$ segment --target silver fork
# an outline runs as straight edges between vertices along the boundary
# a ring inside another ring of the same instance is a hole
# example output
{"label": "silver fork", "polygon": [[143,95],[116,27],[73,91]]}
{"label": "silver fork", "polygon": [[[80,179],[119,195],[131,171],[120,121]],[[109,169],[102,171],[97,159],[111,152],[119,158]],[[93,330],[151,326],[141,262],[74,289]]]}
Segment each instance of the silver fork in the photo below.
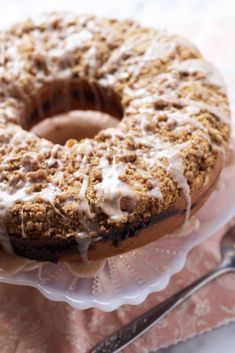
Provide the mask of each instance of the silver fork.
{"label": "silver fork", "polygon": [[136,339],[141,336],[146,332],[176,307],[188,298],[200,288],[212,280],[225,273],[235,271],[235,225],[232,225],[226,232],[220,244],[222,259],[218,267],[204,276],[197,280],[187,287],[153,308],[132,321],[105,339],[93,348],[89,353],[116,353],[127,346]]}

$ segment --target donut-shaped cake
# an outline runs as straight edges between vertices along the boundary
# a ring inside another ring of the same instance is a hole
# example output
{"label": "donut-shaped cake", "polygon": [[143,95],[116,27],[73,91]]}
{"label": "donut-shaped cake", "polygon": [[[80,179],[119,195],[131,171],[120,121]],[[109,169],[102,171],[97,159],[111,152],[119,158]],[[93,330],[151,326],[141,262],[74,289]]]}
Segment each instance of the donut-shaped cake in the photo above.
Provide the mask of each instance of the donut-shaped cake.
{"label": "donut-shaped cake", "polygon": [[[0,236],[2,249],[29,258],[42,261],[77,260],[86,257],[93,260],[115,255],[144,245],[176,229],[187,222],[190,216],[201,207],[214,187],[223,165],[223,157],[229,142],[230,130],[230,115],[227,96],[220,76],[210,63],[204,60],[199,51],[188,41],[180,37],[144,27],[132,21],[52,13],[14,26],[0,34],[0,193]],[[63,146],[38,137],[29,130],[45,118],[76,109],[102,111],[121,120],[116,127],[102,130],[96,136],[79,141],[71,139]]]}

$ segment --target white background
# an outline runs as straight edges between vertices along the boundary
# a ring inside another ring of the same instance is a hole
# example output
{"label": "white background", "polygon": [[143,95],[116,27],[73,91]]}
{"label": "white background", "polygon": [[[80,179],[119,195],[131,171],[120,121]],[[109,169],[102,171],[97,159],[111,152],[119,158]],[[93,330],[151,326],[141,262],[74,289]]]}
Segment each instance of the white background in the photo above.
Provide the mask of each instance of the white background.
{"label": "white background", "polygon": [[43,11],[58,10],[70,10],[81,13],[92,13],[116,17],[130,17],[135,18],[146,24],[158,26],[170,21],[183,21],[197,17],[197,18],[227,15],[231,17],[235,15],[235,4],[234,0],[114,0],[27,0],[0,0],[0,24],[3,25],[20,20],[24,16]]}
{"label": "white background", "polygon": [[[0,27],[2,28],[12,23],[17,22],[26,16],[30,15],[34,15],[40,12],[54,10],[71,10],[77,13],[92,13],[112,17],[129,17],[137,19],[144,24],[157,27],[167,27],[172,23],[187,23],[191,21],[199,26],[201,22],[205,22],[209,19],[220,17],[226,17],[230,22],[233,17],[235,22],[235,0],[118,0],[114,1],[108,0],[0,0]],[[201,336],[188,341],[158,352],[165,353],[235,353],[235,323],[234,323]]]}

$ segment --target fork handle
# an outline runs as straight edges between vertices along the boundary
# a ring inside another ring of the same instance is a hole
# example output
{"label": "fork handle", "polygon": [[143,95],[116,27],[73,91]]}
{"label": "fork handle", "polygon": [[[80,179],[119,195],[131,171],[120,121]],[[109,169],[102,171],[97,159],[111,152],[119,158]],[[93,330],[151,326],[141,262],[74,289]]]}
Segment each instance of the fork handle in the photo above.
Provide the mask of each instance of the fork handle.
{"label": "fork handle", "polygon": [[105,339],[96,346],[90,353],[116,353],[118,352],[136,339],[142,335],[154,325],[167,314],[184,301],[195,292],[200,288],[212,280],[224,273],[234,270],[230,267],[226,266],[220,266],[194,282],[190,285],[172,296],[160,304],[156,306],[132,321]]}

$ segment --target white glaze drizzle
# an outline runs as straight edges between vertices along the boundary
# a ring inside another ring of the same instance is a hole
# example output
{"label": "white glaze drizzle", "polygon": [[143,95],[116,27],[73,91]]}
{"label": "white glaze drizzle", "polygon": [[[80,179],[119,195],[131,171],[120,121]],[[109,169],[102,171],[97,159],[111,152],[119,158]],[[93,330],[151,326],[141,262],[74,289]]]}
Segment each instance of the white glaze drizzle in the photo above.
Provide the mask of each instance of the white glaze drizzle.
{"label": "white glaze drizzle", "polygon": [[160,188],[160,182],[157,180],[153,178],[149,178],[148,181],[149,179],[152,183],[152,189],[148,191],[147,191],[146,195],[149,197],[154,198],[160,200],[161,200],[163,196],[161,191]]}
{"label": "white glaze drizzle", "polygon": [[84,175],[82,185],[79,194],[80,202],[78,208],[78,212],[84,212],[87,216],[89,218],[93,218],[94,216],[94,215],[90,210],[89,202],[88,201],[86,196],[86,192],[89,184],[89,177]]}
{"label": "white glaze drizzle", "polygon": [[120,180],[119,177],[124,175],[126,171],[127,166],[124,164],[118,163],[120,164],[113,164],[104,168],[102,168],[102,182],[101,182],[95,186],[97,200],[96,205],[102,209],[111,219],[117,221],[128,215],[128,212],[121,210],[120,202],[123,197],[129,197],[135,200],[135,194],[132,189],[127,183]]}
{"label": "white glaze drizzle", "polygon": [[24,220],[24,207],[22,207],[21,212],[21,230],[22,238],[27,238],[27,234],[25,233]]}
{"label": "white glaze drizzle", "polygon": [[79,232],[75,235],[76,243],[77,241],[77,246],[81,259],[83,262],[87,262],[88,258],[87,257],[87,252],[91,243],[91,238],[88,232]]}
{"label": "white glaze drizzle", "polygon": [[[179,153],[184,150],[190,146],[190,141],[180,144],[172,145],[159,139],[154,135],[149,134],[144,137],[140,138],[135,138],[135,141],[145,146],[149,147],[149,151],[144,155],[137,151],[137,154],[139,154],[139,157],[143,159],[147,165],[151,168],[156,165],[160,166],[168,172],[176,182],[182,191],[185,198],[186,203],[185,222],[189,218],[191,206],[191,198],[190,189],[188,184],[187,179],[184,174],[184,168],[182,163],[182,159]],[[166,158],[168,162],[167,166],[162,162],[162,158]],[[161,197],[160,191],[158,196]]]}
{"label": "white glaze drizzle", "polygon": [[104,130],[103,131],[103,135],[109,137],[111,137],[113,140],[115,137],[119,137],[120,139],[124,139],[125,137],[124,133],[120,130],[119,130],[116,128],[110,127],[112,128],[108,128]]}
{"label": "white glaze drizzle", "polygon": [[206,60],[194,59],[189,59],[181,62],[174,62],[170,67],[170,68],[179,72],[186,73],[190,74],[190,75],[198,73],[201,75],[200,80],[208,85],[217,86],[224,90],[225,92],[225,86],[224,81],[222,77],[216,69],[215,71],[215,69],[211,63],[204,61]]}
{"label": "white glaze drizzle", "polygon": [[[118,63],[128,52],[133,52],[136,48],[144,46],[145,48],[144,52],[139,55],[130,56],[126,61],[127,63],[126,72],[133,75],[137,76],[142,69],[146,66],[146,62],[151,62],[155,61],[160,60],[166,61],[168,57],[172,55],[176,50],[177,47],[181,45],[195,51],[196,49],[189,41],[183,38],[179,37],[172,39],[169,35],[168,37],[164,31],[159,32],[153,31],[150,35],[146,36],[143,34],[134,38],[133,37],[125,42],[119,47],[113,51],[107,62],[104,65],[103,69],[108,71],[110,65],[114,63]],[[117,70],[114,74],[108,74],[104,79],[103,77],[100,81],[102,84],[113,85],[119,80],[124,72]]]}
{"label": "white glaze drizzle", "polygon": [[160,41],[153,40],[149,47],[147,49],[143,57],[144,61],[148,61],[159,60],[159,59],[164,60],[162,59],[166,60],[168,57],[170,55],[175,51],[176,47],[176,43],[172,41],[167,40],[163,38],[164,39],[158,40]]}
{"label": "white glaze drizzle", "polygon": [[87,52],[86,51],[85,58],[89,65],[89,74],[92,78],[94,76],[95,72],[96,65],[96,61],[97,49],[95,45],[91,47],[90,48]]}
{"label": "white glaze drizzle", "polygon": [[198,108],[198,112],[202,112],[203,111],[208,112],[212,114],[219,119],[222,123],[226,123],[226,124],[230,123],[230,119],[229,115],[222,111],[218,108],[209,104],[202,102],[196,101],[189,99],[183,99],[181,102],[188,106],[194,107],[195,109]]}
{"label": "white glaze drizzle", "polygon": [[71,33],[66,39],[64,48],[62,48],[66,51],[73,51],[78,48],[84,47],[87,42],[87,41],[92,40],[93,35],[92,34],[89,30],[85,29],[84,29],[77,32]]}
{"label": "white glaze drizzle", "polygon": [[184,174],[184,170],[182,162],[182,160],[177,152],[174,151],[168,158],[169,165],[167,169],[169,173],[177,183],[182,190],[183,193],[185,198],[186,204],[185,218],[185,222],[187,222],[189,218],[190,214],[191,206],[191,197],[189,185],[187,179]]}
{"label": "white glaze drizzle", "polygon": [[[193,115],[199,114],[202,111],[211,113],[223,123],[229,124],[230,118],[229,113],[221,110],[221,108],[218,108],[214,105],[210,104],[200,101],[193,100],[187,97],[182,98],[178,98],[174,92],[170,92],[172,93],[162,95],[157,98],[162,101],[160,102],[164,102],[167,104],[177,104],[181,106],[186,108],[193,109]],[[150,103],[158,100],[149,93],[151,97],[142,96],[144,97],[139,96],[135,97],[128,108],[127,112],[131,113],[136,111],[137,108],[140,113],[148,113],[153,115],[156,114],[156,110],[153,104],[151,104],[146,108],[142,108],[143,103],[146,103],[146,99],[148,99]]]}

